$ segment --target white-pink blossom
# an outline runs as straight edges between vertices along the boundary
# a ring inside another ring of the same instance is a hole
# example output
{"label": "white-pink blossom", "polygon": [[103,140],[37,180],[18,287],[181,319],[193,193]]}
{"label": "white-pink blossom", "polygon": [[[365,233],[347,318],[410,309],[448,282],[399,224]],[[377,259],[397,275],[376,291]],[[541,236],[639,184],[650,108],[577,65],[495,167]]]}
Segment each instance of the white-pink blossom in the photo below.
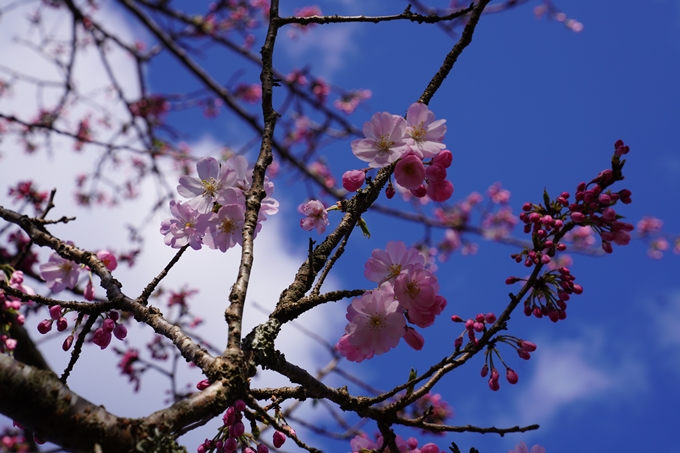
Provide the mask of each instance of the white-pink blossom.
{"label": "white-pink blossom", "polygon": [[300,220],[300,225],[304,230],[309,231],[315,228],[319,234],[323,233],[329,224],[328,216],[325,208],[321,202],[317,200],[310,200],[299,207],[300,212],[306,216],[305,218]]}
{"label": "white-pink blossom", "polygon": [[428,311],[435,302],[435,298],[439,289],[436,277],[427,269],[421,268],[405,273],[400,274],[395,280],[394,285],[394,293],[396,298],[404,309],[409,310],[424,311]]}
{"label": "white-pink blossom", "polygon": [[408,247],[401,241],[391,241],[387,245],[385,250],[378,249],[374,249],[371,256],[365,264],[365,269],[364,274],[367,279],[374,282],[381,283],[385,281],[394,281],[396,277],[402,273],[409,272],[424,267],[424,259],[418,250],[412,247]]}
{"label": "white-pink blossom", "polygon": [[230,186],[232,182],[228,176],[236,177],[224,166],[220,170],[220,166],[216,159],[212,157],[204,157],[199,160],[196,165],[198,178],[184,175],[179,178],[179,184],[177,188],[178,193],[183,197],[190,199],[188,203],[200,213],[207,213],[212,209],[213,203],[218,197],[222,189]]}
{"label": "white-pink blossom", "polygon": [[382,168],[396,161],[406,153],[409,148],[404,140],[404,135],[406,131],[406,122],[404,118],[385,112],[380,113],[376,113],[372,116],[371,121],[365,123],[363,129],[366,138],[352,141],[351,143],[352,151],[356,157],[368,163],[371,168]]}
{"label": "white-pink blossom", "polygon": [[444,124],[447,120],[435,120],[435,115],[425,104],[419,103],[413,103],[407,111],[406,120],[407,125],[405,142],[410,148],[412,152],[422,159],[433,157],[446,147],[442,142],[447,129]]}
{"label": "white-pink blossom", "polygon": [[374,354],[378,355],[386,352],[397,345],[405,333],[405,322],[403,311],[394,297],[390,285],[386,283],[381,288],[364,293],[360,298],[354,299],[347,311],[353,310],[351,320],[345,330],[350,344],[356,347],[364,354],[369,355]]}
{"label": "white-pink blossom", "polygon": [[166,245],[176,248],[180,248],[188,244],[195,250],[199,250],[202,246],[202,239],[204,231],[197,228],[199,213],[187,203],[183,203],[180,201],[170,200],[170,211],[174,218],[169,218],[162,221],[160,231],[165,237],[164,241]]}
{"label": "white-pink blossom", "polygon": [[[218,212],[199,216],[197,227],[205,232],[203,239],[204,244],[213,249],[218,249],[223,252],[236,245],[242,243],[242,231],[245,218],[245,210],[243,206],[238,204],[223,205]],[[256,234],[258,229],[256,227]]]}
{"label": "white-pink blossom", "polygon": [[63,258],[55,252],[50,255],[48,262],[40,265],[40,276],[45,280],[48,287],[55,293],[61,292],[66,288],[74,288],[77,284],[79,275],[81,268],[77,263]]}

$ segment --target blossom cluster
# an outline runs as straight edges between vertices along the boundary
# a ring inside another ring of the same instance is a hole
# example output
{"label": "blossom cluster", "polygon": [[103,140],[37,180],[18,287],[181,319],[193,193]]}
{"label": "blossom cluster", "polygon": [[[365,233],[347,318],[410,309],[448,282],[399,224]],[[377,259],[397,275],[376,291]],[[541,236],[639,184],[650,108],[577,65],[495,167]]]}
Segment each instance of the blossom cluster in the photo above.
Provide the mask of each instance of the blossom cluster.
{"label": "blossom cluster", "polygon": [[[242,241],[242,230],[245,219],[245,194],[249,190],[252,177],[252,170],[248,171],[246,158],[239,156],[234,156],[221,166],[214,157],[202,157],[196,164],[198,178],[184,175],[179,178],[178,194],[190,200],[186,202],[170,200],[170,210],[173,217],[162,221],[160,231],[165,237],[165,244],[175,248],[180,248],[188,244],[197,251],[204,245],[224,252]],[[264,186],[266,197],[262,200],[255,235],[261,228],[261,222],[266,220],[266,215],[272,215],[278,212],[278,202],[270,196],[274,190],[274,184],[266,178]]]}
{"label": "blossom cluster", "polygon": [[365,293],[359,298],[354,299],[348,308],[346,318],[349,323],[345,329],[345,333],[338,342],[337,347],[341,354],[351,361],[360,362],[386,352],[397,345],[402,337],[413,349],[420,350],[424,344],[424,339],[413,327],[407,326],[407,321],[423,329],[432,325],[436,316],[442,312],[447,303],[446,299],[438,294],[439,288],[436,277],[424,265],[424,259],[418,250],[399,241],[388,243],[385,250],[376,249],[366,263],[364,275],[371,281],[378,283],[379,288]]}
{"label": "blossom cluster", "polygon": [[[39,266],[41,278],[45,280],[46,284],[52,292],[56,294],[68,288],[72,289],[77,286],[81,271],[90,269],[62,257],[54,251],[48,259],[48,262],[44,263]],[[95,255],[111,272],[117,268],[117,258],[113,253],[107,250],[101,250]],[[84,290],[83,295],[85,299],[90,301],[94,300],[94,287],[92,281],[92,275],[88,271],[88,281]],[[68,240],[66,244],[73,245],[73,243]]]}
{"label": "blossom cluster", "polygon": [[[406,118],[386,112],[375,113],[369,122],[364,123],[363,131],[366,138],[351,141],[352,153],[361,160],[367,162],[370,168],[382,168],[396,163],[394,174],[397,184],[406,189],[414,196],[420,198],[427,196],[432,200],[439,202],[448,200],[453,192],[453,185],[446,178],[447,174],[446,169],[451,165],[452,155],[450,151],[446,150],[443,141],[446,130],[445,120],[435,120],[435,115],[424,103],[414,103],[408,109]],[[343,186],[349,191],[356,191],[363,183],[363,179],[357,169],[343,174]],[[387,189],[387,195],[390,199],[395,192],[391,183]]]}

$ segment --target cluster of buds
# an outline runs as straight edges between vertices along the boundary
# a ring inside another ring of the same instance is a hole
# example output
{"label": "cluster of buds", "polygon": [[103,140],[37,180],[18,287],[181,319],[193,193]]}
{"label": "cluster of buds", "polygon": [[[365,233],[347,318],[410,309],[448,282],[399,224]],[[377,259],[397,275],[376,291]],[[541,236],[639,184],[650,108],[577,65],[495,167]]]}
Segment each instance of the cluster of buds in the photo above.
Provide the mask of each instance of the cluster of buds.
{"label": "cluster of buds", "polygon": [[486,358],[485,363],[482,368],[480,374],[483,379],[489,376],[488,384],[491,391],[498,391],[500,388],[499,378],[500,380],[500,373],[494,364],[493,357],[494,353],[506,369],[506,380],[513,385],[518,382],[518,374],[503,361],[499,352],[495,346],[499,341],[510,345],[517,350],[518,354],[523,360],[530,360],[530,352],[536,351],[536,346],[534,343],[514,337],[504,335],[499,337],[498,339],[489,345],[485,354]]}
{"label": "cluster of buds", "polygon": [[[529,296],[524,303],[524,312],[527,317],[533,315],[537,318],[548,317],[551,321],[555,322],[566,319],[566,313],[567,303],[570,299],[572,294],[580,295],[584,291],[581,285],[574,283],[575,278],[567,267],[561,267],[560,268],[552,270],[539,277],[533,287]],[[509,277],[506,281],[507,284],[513,284],[523,279],[516,277]]]}
{"label": "cluster of buds", "polygon": [[[21,299],[10,295],[0,289],[0,353],[9,352],[13,351],[17,345],[17,340],[10,337],[9,332],[11,325],[15,322],[19,325],[23,325],[25,320],[24,315],[19,312],[22,305]],[[24,275],[22,271],[12,271],[8,281],[7,276],[4,270],[0,269],[0,280],[11,288],[33,296],[36,292],[27,286],[23,285]]]}
{"label": "cluster of buds", "polygon": [[462,323],[465,322],[465,330],[460,336],[455,339],[454,346],[456,349],[460,349],[463,343],[463,336],[467,333],[470,342],[476,345],[478,341],[475,333],[483,333],[486,329],[486,324],[493,325],[496,321],[496,315],[493,313],[484,314],[480,313],[473,319],[469,319],[465,321],[458,315],[453,315],[450,319],[454,322]]}
{"label": "cluster of buds", "polygon": [[124,324],[118,323],[119,317],[118,312],[113,311],[109,313],[109,317],[104,320],[101,327],[100,327],[94,332],[94,336],[92,341],[102,349],[105,349],[110,343],[112,338],[112,334],[119,340],[124,340],[127,335],[127,329]]}
{"label": "cluster of buds", "polygon": [[[197,449],[198,453],[216,452],[221,453],[231,453],[239,450],[243,453],[269,453],[267,446],[256,441],[253,435],[245,432],[245,426],[242,420],[246,410],[246,406],[245,402],[241,400],[237,400],[233,405],[229,406],[223,417],[223,426],[219,429],[219,433],[212,440],[206,439]],[[273,444],[278,449],[285,441],[286,436],[279,431],[275,431],[273,439]]]}

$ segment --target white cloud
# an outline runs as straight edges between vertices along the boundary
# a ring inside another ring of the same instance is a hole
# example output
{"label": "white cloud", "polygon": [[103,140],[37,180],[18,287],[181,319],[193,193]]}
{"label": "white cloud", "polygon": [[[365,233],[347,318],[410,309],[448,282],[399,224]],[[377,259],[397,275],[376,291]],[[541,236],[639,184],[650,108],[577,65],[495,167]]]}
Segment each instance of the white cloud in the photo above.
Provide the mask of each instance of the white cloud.
{"label": "white cloud", "polygon": [[285,38],[280,41],[281,46],[293,64],[300,66],[311,60],[316,61],[312,69],[314,73],[330,79],[334,73],[349,63],[349,57],[357,54],[358,50],[355,43],[356,39],[355,35],[359,29],[358,24],[349,23],[339,26],[335,24],[318,25],[303,33],[296,31],[296,38]]}
{"label": "white cloud", "polygon": [[[630,349],[616,350],[608,346],[604,332],[591,327],[578,339],[551,344],[548,340],[538,340],[539,349],[534,353],[524,369],[533,373],[531,377],[527,376],[528,384],[516,398],[515,409],[503,417],[502,424],[527,424],[538,423],[545,427],[562,411],[579,408],[597,402],[615,402],[627,397],[634,397],[646,388],[646,365],[637,358]],[[519,372],[521,381],[526,373]],[[612,394],[618,397],[612,399]]]}

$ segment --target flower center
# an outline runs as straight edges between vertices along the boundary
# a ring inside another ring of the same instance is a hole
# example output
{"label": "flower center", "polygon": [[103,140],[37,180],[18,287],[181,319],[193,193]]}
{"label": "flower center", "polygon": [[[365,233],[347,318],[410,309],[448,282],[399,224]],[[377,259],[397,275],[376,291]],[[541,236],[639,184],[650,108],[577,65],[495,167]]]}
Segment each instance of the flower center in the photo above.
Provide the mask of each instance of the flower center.
{"label": "flower center", "polygon": [[389,148],[393,146],[394,142],[393,141],[389,141],[389,137],[386,135],[381,135],[376,142],[376,147],[379,149],[379,153],[382,154],[389,152]]}
{"label": "flower center", "polygon": [[402,269],[402,265],[400,264],[394,264],[390,266],[389,265],[389,269],[390,273],[387,278],[388,280],[391,279],[395,278],[400,274]]}
{"label": "flower center", "polygon": [[67,273],[71,272],[73,268],[73,266],[71,262],[63,262],[59,267],[62,272]]}
{"label": "flower center", "polygon": [[384,325],[384,320],[381,316],[376,313],[372,315],[369,321],[369,328],[372,330],[380,330]]}
{"label": "flower center", "polygon": [[420,291],[420,289],[416,282],[409,282],[406,286],[406,291],[408,295],[412,298],[416,298]]}
{"label": "flower center", "polygon": [[425,136],[427,132],[423,127],[423,122],[421,122],[421,123],[417,125],[412,127],[410,134],[411,138],[417,142],[422,141]]}
{"label": "flower center", "polygon": [[201,180],[201,184],[202,184],[205,190],[205,194],[214,197],[219,190],[220,188],[218,181],[214,178],[210,177],[212,178],[210,178],[206,180]]}
{"label": "flower center", "polygon": [[220,225],[219,229],[223,232],[227,234],[233,234],[236,229],[236,223],[231,219],[223,219],[220,224]]}

